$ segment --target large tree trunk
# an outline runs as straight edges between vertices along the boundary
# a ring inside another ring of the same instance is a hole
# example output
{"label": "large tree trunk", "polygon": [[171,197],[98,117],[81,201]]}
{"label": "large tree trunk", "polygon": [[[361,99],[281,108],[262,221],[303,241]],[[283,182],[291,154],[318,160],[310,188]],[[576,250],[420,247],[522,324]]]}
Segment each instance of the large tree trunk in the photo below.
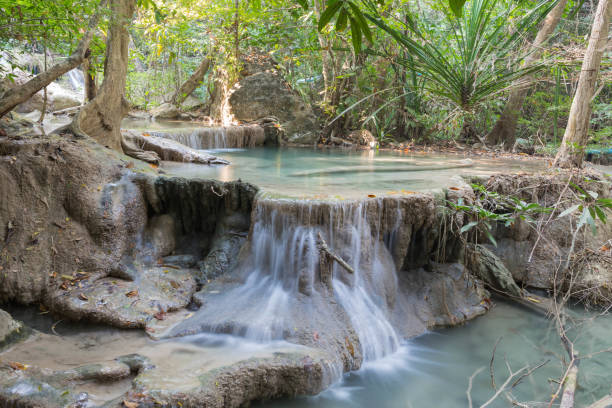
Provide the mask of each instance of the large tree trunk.
{"label": "large tree trunk", "polygon": [[231,118],[228,100],[230,84],[229,83],[229,77],[227,72],[223,67],[219,67],[216,71],[213,85],[213,89],[210,98],[208,107],[209,115],[213,120],[218,121],[224,124],[230,124],[226,123]]}
{"label": "large tree trunk", "polygon": [[104,66],[104,79],[96,97],[83,108],[75,118],[73,124],[73,129],[86,134],[106,146],[121,151],[121,135],[120,131],[121,121],[129,109],[129,105],[124,98],[128,61],[129,34],[128,29],[136,7],[136,0],[111,0],[110,5],[110,21],[109,34],[106,46],[106,56]]}
{"label": "large tree trunk", "polygon": [[[533,75],[521,79],[521,84],[516,86],[511,92],[503,112],[493,128],[486,138],[488,143],[493,144],[503,144],[508,149],[514,145],[516,137],[516,127],[519,115],[527,93],[529,85],[534,81]],[[554,31],[563,14],[567,0],[559,0],[558,4],[549,12],[536,36],[532,46],[531,52],[525,59],[525,65],[527,66],[538,60],[541,56],[544,50],[543,45]]]}
{"label": "large tree trunk", "polygon": [[584,156],[584,149],[588,140],[589,123],[591,114],[591,102],[595,89],[596,81],[600,66],[601,59],[607,43],[607,39],[612,13],[612,0],[600,0],[595,15],[590,38],[584,58],[576,91],[572,103],[569,116],[562,143],[555,159],[554,165],[561,167],[581,167]]}
{"label": "large tree trunk", "polygon": [[94,31],[98,24],[100,14],[96,12],[89,22],[87,30],[81,39],[74,53],[65,60],[55,65],[49,69],[41,73],[16,89],[7,91],[6,93],[0,96],[0,117],[4,116],[18,105],[26,101],[39,91],[44,88],[60,76],[79,66],[88,55],[89,47]]}
{"label": "large tree trunk", "polygon": [[199,66],[193,74],[184,82],[173,96],[171,102],[173,104],[179,106],[202,82],[204,77],[208,71],[212,62],[212,58],[209,57],[204,58]]}

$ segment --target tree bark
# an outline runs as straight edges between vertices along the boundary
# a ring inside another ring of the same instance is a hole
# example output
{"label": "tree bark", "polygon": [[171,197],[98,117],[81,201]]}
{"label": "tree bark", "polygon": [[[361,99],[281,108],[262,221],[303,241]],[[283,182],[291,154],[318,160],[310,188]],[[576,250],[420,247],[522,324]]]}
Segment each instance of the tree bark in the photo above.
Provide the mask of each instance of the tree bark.
{"label": "tree bark", "polygon": [[[504,110],[486,139],[488,143],[494,145],[503,143],[505,148],[509,149],[514,145],[516,137],[516,127],[521,109],[527,94],[528,89],[530,84],[534,81],[534,77],[531,75],[521,79],[521,84],[516,86],[511,92],[508,101],[505,106]],[[532,46],[531,52],[525,59],[525,66],[529,66],[540,58],[544,50],[543,46],[554,31],[561,18],[567,2],[567,0],[559,0],[556,6],[549,12],[536,36]]]}
{"label": "tree bark", "polygon": [[229,90],[230,86],[228,72],[220,66],[216,71],[209,105],[208,106],[209,116],[216,121],[223,122],[227,120],[229,115],[228,98]]}
{"label": "tree bark", "polygon": [[[331,104],[332,92],[335,83],[334,64],[331,47],[331,43],[327,39],[324,34],[317,30],[317,35],[321,50],[322,74],[324,82],[324,105]],[[325,8],[325,0],[315,0],[314,5],[314,10],[318,21],[320,18],[322,12]]]}
{"label": "tree bark", "polygon": [[65,60],[57,64],[36,76],[15,90],[10,90],[0,96],[0,117],[4,116],[18,105],[26,101],[39,91],[44,88],[60,76],[79,66],[88,55],[88,48],[94,33],[95,28],[97,27],[100,15],[97,11],[92,17],[89,22],[87,30],[81,39],[74,53]]}
{"label": "tree bark", "polygon": [[205,57],[199,66],[193,74],[184,82],[173,96],[171,102],[173,104],[178,106],[183,103],[186,98],[202,83],[204,77],[208,71],[211,65],[212,61],[212,57]]}
{"label": "tree bark", "polygon": [[129,105],[124,98],[128,61],[129,36],[128,27],[131,22],[136,6],[136,0],[112,0],[110,4],[110,11],[109,34],[106,46],[106,56],[104,66],[104,79],[97,96],[82,109],[74,119],[72,126],[77,132],[81,132],[93,138],[102,144],[116,150],[121,151],[121,137],[120,128],[122,119],[129,110]]}
{"label": "tree bark", "polygon": [[81,67],[84,77],[84,92],[85,102],[89,102],[93,100],[97,93],[95,75],[90,72],[91,63],[90,65],[90,57],[83,60]]}
{"label": "tree bark", "polygon": [[581,167],[584,156],[584,148],[588,141],[588,134],[591,111],[591,101],[594,93],[601,60],[607,43],[607,39],[612,13],[612,0],[600,0],[595,15],[590,38],[584,58],[576,91],[572,103],[569,116],[562,143],[553,164],[560,167]]}

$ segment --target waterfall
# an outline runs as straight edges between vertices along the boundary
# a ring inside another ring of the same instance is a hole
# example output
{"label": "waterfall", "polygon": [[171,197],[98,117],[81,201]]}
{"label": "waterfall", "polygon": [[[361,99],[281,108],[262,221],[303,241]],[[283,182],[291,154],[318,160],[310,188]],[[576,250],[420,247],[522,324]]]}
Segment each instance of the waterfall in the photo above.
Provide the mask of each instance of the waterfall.
{"label": "waterfall", "polygon": [[244,126],[218,126],[204,127],[192,129],[172,129],[172,131],[149,131],[148,133],[155,136],[171,139],[195,149],[202,150],[218,149],[237,148],[248,148],[263,145],[265,137],[263,127],[252,125],[246,125]]}
{"label": "waterfall", "polygon": [[[204,305],[196,315],[175,328],[175,335],[205,332],[230,333],[263,342],[282,339],[299,342],[324,333],[344,342],[350,332],[356,335],[360,345],[361,357],[366,361],[380,358],[396,350],[399,344],[399,337],[390,321],[398,289],[398,281],[394,257],[397,247],[397,230],[402,223],[402,199],[376,198],[358,201],[301,201],[258,197],[253,211],[249,243],[234,273],[235,285],[229,291],[225,285],[219,291],[213,284],[203,290],[204,294],[200,299]],[[331,282],[326,280],[317,241],[321,235],[331,250],[344,259],[354,270],[354,275],[335,262],[331,266],[332,275]]]}
{"label": "waterfall", "polygon": [[71,86],[75,91],[82,91],[84,87],[84,79],[83,74],[80,70],[75,68],[67,72],[66,75]]}

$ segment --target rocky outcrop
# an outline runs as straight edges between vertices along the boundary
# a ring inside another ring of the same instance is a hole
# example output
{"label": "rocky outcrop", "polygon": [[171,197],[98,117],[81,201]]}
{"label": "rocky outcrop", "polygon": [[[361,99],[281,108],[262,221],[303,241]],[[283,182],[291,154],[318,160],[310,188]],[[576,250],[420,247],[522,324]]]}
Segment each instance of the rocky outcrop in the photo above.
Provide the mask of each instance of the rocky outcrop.
{"label": "rocky outcrop", "polygon": [[275,117],[283,131],[282,141],[285,143],[313,145],[319,139],[319,127],[317,119],[312,110],[302,99],[297,92],[293,91],[272,62],[265,58],[260,58],[263,60],[246,64],[245,75],[230,91],[229,102],[231,112],[236,120],[247,122],[256,121],[263,118]]}
{"label": "rocky outcrop", "polygon": [[[228,165],[228,161],[213,155],[200,151],[194,149],[171,139],[154,136],[148,134],[146,135],[132,131],[122,131],[122,146],[125,153],[145,161],[158,164],[160,160],[212,165],[213,164],[219,164]],[[144,150],[147,157],[142,156]],[[150,152],[155,153],[153,156]]]}
{"label": "rocky outcrop", "polygon": [[[246,224],[232,223],[244,235],[248,229],[249,204],[257,190],[243,183],[228,183],[162,178],[146,163],[136,162],[87,140],[73,140],[54,136],[50,138],[23,138],[17,141],[0,137],[0,174],[3,180],[0,184],[0,268],[0,302],[42,303],[50,309],[75,319],[84,318],[124,327],[142,327],[157,313],[184,307],[188,304],[195,289],[193,274],[185,269],[159,268],[157,262],[164,255],[190,253],[199,261],[205,259],[214,243],[212,237],[218,223],[243,211],[242,218]],[[158,238],[169,231],[166,221],[169,217],[174,221],[176,234],[173,242]]]}

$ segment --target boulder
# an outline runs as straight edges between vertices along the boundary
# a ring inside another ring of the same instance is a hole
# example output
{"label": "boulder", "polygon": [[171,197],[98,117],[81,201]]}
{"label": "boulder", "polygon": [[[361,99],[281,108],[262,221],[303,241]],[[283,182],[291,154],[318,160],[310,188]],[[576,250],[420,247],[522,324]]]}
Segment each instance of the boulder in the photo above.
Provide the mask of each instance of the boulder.
{"label": "boulder", "polygon": [[20,322],[16,321],[12,318],[10,314],[1,309],[0,310],[0,350],[1,350],[20,338],[21,338],[26,334],[26,330],[24,326]]}
{"label": "boulder", "polygon": [[245,77],[234,86],[230,92],[229,103],[232,114],[238,121],[250,122],[267,117],[276,117],[283,131],[282,142],[297,144],[314,144],[319,138],[319,127],[317,119],[312,110],[287,83],[278,72],[261,71]]}
{"label": "boulder", "polygon": [[371,132],[365,129],[356,130],[351,132],[347,135],[345,139],[356,145],[365,146],[374,146],[377,142],[376,138],[372,134]]}
{"label": "boulder", "polygon": [[169,103],[164,103],[159,106],[151,110],[150,114],[153,119],[175,119],[180,116],[180,112],[177,106]]}

